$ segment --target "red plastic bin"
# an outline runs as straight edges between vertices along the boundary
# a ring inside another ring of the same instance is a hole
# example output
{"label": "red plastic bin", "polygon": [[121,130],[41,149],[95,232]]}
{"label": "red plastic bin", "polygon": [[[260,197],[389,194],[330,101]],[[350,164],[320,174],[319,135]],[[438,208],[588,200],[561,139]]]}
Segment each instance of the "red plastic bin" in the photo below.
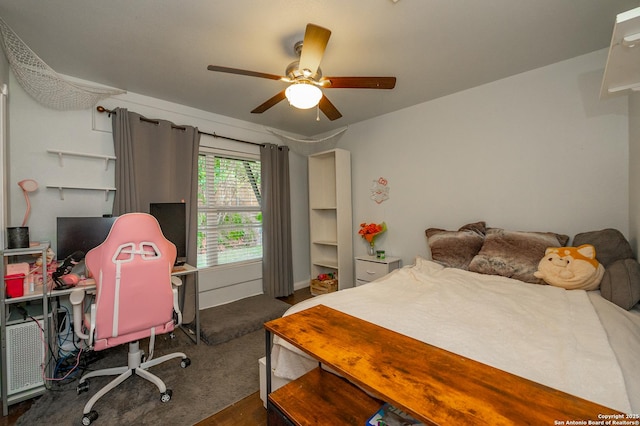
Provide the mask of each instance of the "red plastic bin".
{"label": "red plastic bin", "polygon": [[20,273],[20,274],[5,275],[5,282],[6,294],[8,298],[20,297],[24,295],[24,282],[25,274]]}

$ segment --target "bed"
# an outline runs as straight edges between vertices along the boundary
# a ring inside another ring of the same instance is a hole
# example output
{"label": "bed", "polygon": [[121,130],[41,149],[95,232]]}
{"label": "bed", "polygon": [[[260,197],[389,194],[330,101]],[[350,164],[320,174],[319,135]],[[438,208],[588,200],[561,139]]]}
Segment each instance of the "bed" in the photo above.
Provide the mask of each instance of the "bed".
{"label": "bed", "polygon": [[[416,257],[415,262],[369,284],[316,297],[294,305],[284,315],[288,315],[318,304],[322,304],[403,334],[506,371],[626,413],[640,413],[640,310],[637,303],[640,298],[640,267],[634,259],[628,242],[616,230],[605,230],[575,235],[574,243],[589,239],[600,251],[598,259],[607,269],[598,291],[568,290],[539,282],[534,273],[547,245],[566,245],[568,237],[552,233],[515,233],[485,227],[483,222],[479,233],[478,224],[466,225],[457,231],[426,232],[433,258]],[[275,338],[272,353],[273,375],[281,382],[294,380],[317,366],[317,362],[282,340]],[[453,254],[441,251],[443,241],[453,247]],[[468,248],[472,236],[474,249]]]}

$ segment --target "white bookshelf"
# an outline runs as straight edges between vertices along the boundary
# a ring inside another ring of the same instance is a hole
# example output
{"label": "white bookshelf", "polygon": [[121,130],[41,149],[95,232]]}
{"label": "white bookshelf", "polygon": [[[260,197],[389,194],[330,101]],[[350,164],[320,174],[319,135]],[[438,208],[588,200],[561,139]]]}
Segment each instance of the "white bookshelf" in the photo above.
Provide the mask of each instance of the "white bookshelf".
{"label": "white bookshelf", "polygon": [[311,278],[315,278],[320,273],[332,273],[337,274],[338,282],[338,290],[354,286],[353,262],[351,184],[351,171],[350,152],[340,149],[336,149],[311,155],[308,159],[309,187],[310,241],[310,250]]}

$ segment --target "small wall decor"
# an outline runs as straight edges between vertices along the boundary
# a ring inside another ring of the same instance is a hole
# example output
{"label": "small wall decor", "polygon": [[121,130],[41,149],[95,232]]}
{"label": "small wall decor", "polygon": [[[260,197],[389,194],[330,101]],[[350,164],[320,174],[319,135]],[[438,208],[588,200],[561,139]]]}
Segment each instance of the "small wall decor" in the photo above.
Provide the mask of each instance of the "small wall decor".
{"label": "small wall decor", "polygon": [[375,201],[378,205],[384,201],[389,199],[389,192],[390,188],[387,185],[388,181],[385,178],[381,177],[377,180],[374,180],[371,189],[371,199]]}

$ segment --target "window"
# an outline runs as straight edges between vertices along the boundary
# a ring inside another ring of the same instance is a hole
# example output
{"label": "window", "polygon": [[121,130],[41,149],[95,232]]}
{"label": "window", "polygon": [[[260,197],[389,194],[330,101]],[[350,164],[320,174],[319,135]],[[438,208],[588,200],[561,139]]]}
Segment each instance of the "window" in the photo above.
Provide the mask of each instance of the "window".
{"label": "window", "polygon": [[207,267],[262,259],[262,221],[260,189],[260,161],[255,159],[233,158],[201,150],[198,166],[198,206],[197,267]]}

